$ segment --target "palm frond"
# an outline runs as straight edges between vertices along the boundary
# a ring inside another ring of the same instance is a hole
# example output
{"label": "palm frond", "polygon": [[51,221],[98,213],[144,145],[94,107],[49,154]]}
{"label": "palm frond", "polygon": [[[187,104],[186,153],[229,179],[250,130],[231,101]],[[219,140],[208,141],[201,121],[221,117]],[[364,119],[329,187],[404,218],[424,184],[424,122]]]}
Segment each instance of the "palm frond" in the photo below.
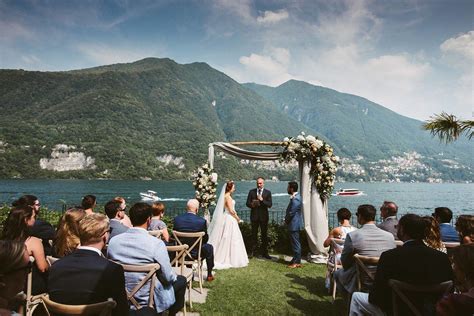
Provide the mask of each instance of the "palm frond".
{"label": "palm frond", "polygon": [[461,134],[466,134],[470,140],[474,135],[474,121],[468,120],[463,121],[458,119],[455,115],[449,114],[442,112],[441,114],[437,114],[431,117],[432,118],[422,125],[424,130],[429,130],[433,136],[438,136],[441,141],[445,141],[447,143],[457,140]]}

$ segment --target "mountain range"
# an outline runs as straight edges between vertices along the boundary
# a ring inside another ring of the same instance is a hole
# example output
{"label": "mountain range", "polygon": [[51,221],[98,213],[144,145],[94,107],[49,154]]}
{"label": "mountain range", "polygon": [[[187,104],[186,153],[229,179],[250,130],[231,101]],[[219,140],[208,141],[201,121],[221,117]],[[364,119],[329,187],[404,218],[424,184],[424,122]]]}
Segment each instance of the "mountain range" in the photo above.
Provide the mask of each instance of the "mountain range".
{"label": "mountain range", "polygon": [[[188,178],[192,170],[206,161],[208,144],[215,141],[280,140],[287,136],[295,136],[304,131],[327,140],[347,163],[356,163],[366,170],[365,174],[356,175],[366,180],[378,177],[369,165],[415,152],[420,156],[419,160],[427,167],[421,181],[433,175],[449,180],[463,180],[472,176],[472,144],[462,141],[446,146],[421,129],[421,122],[400,115],[364,98],[309,84],[305,82],[291,80],[275,88],[256,84],[240,84],[228,76],[204,63],[179,64],[170,59],[147,58],[133,63],[111,65],[79,70],[60,72],[44,72],[0,69],[0,178],[128,178],[179,179]],[[238,160],[223,156],[215,163],[219,173],[238,179],[254,177],[256,172],[273,174],[258,167],[242,166]],[[281,176],[286,172],[282,170],[272,173]],[[348,173],[345,178],[352,179]]]}

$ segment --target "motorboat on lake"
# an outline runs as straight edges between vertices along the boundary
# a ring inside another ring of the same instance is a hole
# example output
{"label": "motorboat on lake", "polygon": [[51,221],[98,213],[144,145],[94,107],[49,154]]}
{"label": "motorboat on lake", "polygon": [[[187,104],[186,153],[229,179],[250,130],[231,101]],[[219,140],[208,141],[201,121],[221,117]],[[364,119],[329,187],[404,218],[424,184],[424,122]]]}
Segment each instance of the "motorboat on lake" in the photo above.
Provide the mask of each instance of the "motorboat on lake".
{"label": "motorboat on lake", "polygon": [[145,201],[151,201],[153,202],[162,200],[161,199],[161,198],[157,196],[157,192],[151,190],[147,190],[147,192],[145,193],[141,192],[140,195],[142,200]]}
{"label": "motorboat on lake", "polygon": [[332,195],[339,196],[356,196],[364,194],[362,193],[364,192],[357,189],[341,189],[334,194]]}

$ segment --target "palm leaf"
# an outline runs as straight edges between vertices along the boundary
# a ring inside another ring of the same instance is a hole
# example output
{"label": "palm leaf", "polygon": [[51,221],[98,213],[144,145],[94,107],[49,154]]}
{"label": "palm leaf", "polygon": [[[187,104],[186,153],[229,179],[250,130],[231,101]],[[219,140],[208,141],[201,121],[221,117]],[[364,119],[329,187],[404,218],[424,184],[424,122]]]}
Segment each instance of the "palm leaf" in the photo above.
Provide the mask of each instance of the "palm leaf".
{"label": "palm leaf", "polygon": [[433,116],[422,126],[424,130],[429,130],[433,136],[438,136],[440,140],[444,141],[447,143],[457,140],[461,134],[466,134],[470,140],[474,135],[473,126],[474,128],[474,122],[468,120],[464,121],[457,119],[456,115],[449,114],[442,112],[441,114],[437,114]]}

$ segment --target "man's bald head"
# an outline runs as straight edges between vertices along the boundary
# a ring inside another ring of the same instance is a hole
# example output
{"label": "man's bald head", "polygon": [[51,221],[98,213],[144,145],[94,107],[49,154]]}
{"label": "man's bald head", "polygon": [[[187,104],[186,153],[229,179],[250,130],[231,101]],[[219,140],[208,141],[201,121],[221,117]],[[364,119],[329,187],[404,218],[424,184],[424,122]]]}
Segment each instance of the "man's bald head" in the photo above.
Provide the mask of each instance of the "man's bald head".
{"label": "man's bald head", "polygon": [[380,209],[382,218],[385,218],[391,216],[396,216],[396,215],[398,211],[398,207],[394,202],[388,201],[384,201]]}
{"label": "man's bald head", "polygon": [[187,203],[187,210],[194,213],[198,213],[197,212],[199,208],[199,201],[196,199],[189,199]]}

